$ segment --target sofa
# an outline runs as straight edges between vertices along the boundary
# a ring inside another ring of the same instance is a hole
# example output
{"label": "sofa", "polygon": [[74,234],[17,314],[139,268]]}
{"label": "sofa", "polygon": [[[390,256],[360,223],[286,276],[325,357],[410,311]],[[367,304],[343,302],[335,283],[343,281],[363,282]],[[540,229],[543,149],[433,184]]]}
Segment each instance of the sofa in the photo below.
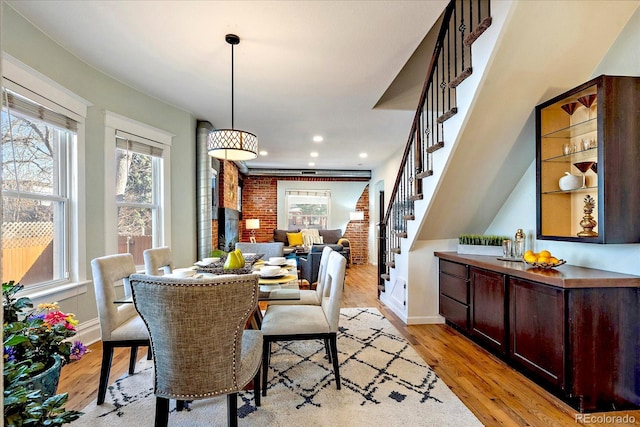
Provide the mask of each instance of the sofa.
{"label": "sofa", "polygon": [[[299,229],[290,230],[280,229],[274,229],[273,236],[273,242],[282,242],[284,245],[284,251],[285,255],[302,250],[302,237],[297,235],[303,230]],[[348,262],[350,261],[350,243],[348,239],[344,238],[341,229],[333,229],[329,230],[321,229],[317,231],[321,239],[323,244],[337,245],[341,245],[342,247]],[[288,234],[297,236],[291,236],[292,238],[301,239],[290,243]]]}

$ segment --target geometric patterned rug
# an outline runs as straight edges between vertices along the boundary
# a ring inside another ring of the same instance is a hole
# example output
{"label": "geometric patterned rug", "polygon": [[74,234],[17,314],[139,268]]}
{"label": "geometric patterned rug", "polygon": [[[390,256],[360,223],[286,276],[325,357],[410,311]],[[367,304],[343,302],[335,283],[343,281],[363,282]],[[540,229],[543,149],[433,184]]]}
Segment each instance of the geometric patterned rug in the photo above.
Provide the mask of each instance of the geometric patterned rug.
{"label": "geometric patterned rug", "polygon": [[[391,324],[374,308],[344,308],[341,312],[338,346],[342,390],[337,390],[331,365],[326,358],[323,341],[293,341],[274,344],[269,375],[267,396],[262,398],[262,405],[257,409],[253,404],[253,393],[249,391],[239,393],[238,412],[240,426],[373,426],[458,426],[469,427],[482,425],[423,360]],[[83,410],[84,415],[71,426],[153,426],[155,405],[153,390],[153,363],[143,359],[139,363],[133,376],[125,375],[109,387],[104,405],[97,406],[93,403]],[[168,426],[226,426],[226,398],[222,396],[193,402],[188,411],[176,412],[172,404]]]}

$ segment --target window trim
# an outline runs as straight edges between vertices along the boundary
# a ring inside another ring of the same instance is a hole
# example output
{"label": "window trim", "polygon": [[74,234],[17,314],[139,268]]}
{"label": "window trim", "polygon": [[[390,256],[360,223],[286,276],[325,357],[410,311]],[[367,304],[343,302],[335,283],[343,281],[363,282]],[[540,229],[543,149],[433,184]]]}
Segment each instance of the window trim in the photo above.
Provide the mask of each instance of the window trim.
{"label": "window trim", "polygon": [[59,84],[8,54],[3,52],[2,57],[2,86],[43,105],[54,111],[74,119],[78,124],[74,149],[69,150],[67,167],[70,169],[68,174],[69,204],[68,228],[69,238],[67,252],[70,274],[67,279],[43,284],[30,285],[21,295],[31,297],[35,304],[52,296],[60,299],[85,293],[87,285],[86,252],[86,219],[85,204],[86,200],[85,165],[85,122],[88,108],[92,104]]}
{"label": "window trim", "polygon": [[304,195],[312,197],[323,197],[327,198],[326,229],[330,229],[331,207],[332,202],[331,195],[331,190],[327,189],[307,189],[291,188],[289,189],[285,189],[284,193],[285,201],[285,207],[286,227],[289,228],[289,218],[290,200],[289,196],[304,196]]}
{"label": "window trim", "polygon": [[117,233],[117,206],[115,196],[115,163],[116,137],[125,135],[130,138],[151,145],[162,144],[162,164],[160,173],[159,192],[161,199],[159,204],[161,207],[158,220],[162,227],[158,231],[158,241],[157,246],[171,246],[171,193],[170,189],[171,177],[171,150],[172,140],[175,135],[165,131],[109,111],[104,111],[105,137],[104,153],[105,169],[105,252],[114,254],[118,252]]}

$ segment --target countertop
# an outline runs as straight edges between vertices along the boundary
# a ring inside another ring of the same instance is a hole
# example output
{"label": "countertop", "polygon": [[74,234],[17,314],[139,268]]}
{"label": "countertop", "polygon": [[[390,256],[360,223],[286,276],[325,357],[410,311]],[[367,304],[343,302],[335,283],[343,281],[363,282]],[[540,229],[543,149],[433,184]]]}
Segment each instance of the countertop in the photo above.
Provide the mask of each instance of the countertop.
{"label": "countertop", "polygon": [[560,288],[601,288],[624,287],[640,287],[640,276],[626,274],[565,264],[556,268],[547,270],[532,267],[523,262],[505,261],[498,260],[496,256],[474,255],[459,254],[455,252],[437,252],[433,253],[441,259],[469,265],[505,274],[512,276],[545,284]]}

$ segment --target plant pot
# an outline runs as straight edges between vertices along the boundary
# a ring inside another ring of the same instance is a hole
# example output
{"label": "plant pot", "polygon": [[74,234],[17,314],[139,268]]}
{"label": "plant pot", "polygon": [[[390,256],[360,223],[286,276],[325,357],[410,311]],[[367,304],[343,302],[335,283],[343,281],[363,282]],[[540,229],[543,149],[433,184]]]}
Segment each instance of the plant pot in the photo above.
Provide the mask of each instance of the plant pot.
{"label": "plant pot", "polygon": [[503,250],[501,246],[475,245],[464,245],[458,244],[457,253],[462,254],[477,255],[481,255],[496,256],[501,257],[503,254]]}
{"label": "plant pot", "polygon": [[56,394],[57,389],[61,373],[62,365],[62,358],[53,355],[54,361],[53,365],[40,373],[21,383],[25,385],[28,390],[41,390],[42,392],[43,400]]}

